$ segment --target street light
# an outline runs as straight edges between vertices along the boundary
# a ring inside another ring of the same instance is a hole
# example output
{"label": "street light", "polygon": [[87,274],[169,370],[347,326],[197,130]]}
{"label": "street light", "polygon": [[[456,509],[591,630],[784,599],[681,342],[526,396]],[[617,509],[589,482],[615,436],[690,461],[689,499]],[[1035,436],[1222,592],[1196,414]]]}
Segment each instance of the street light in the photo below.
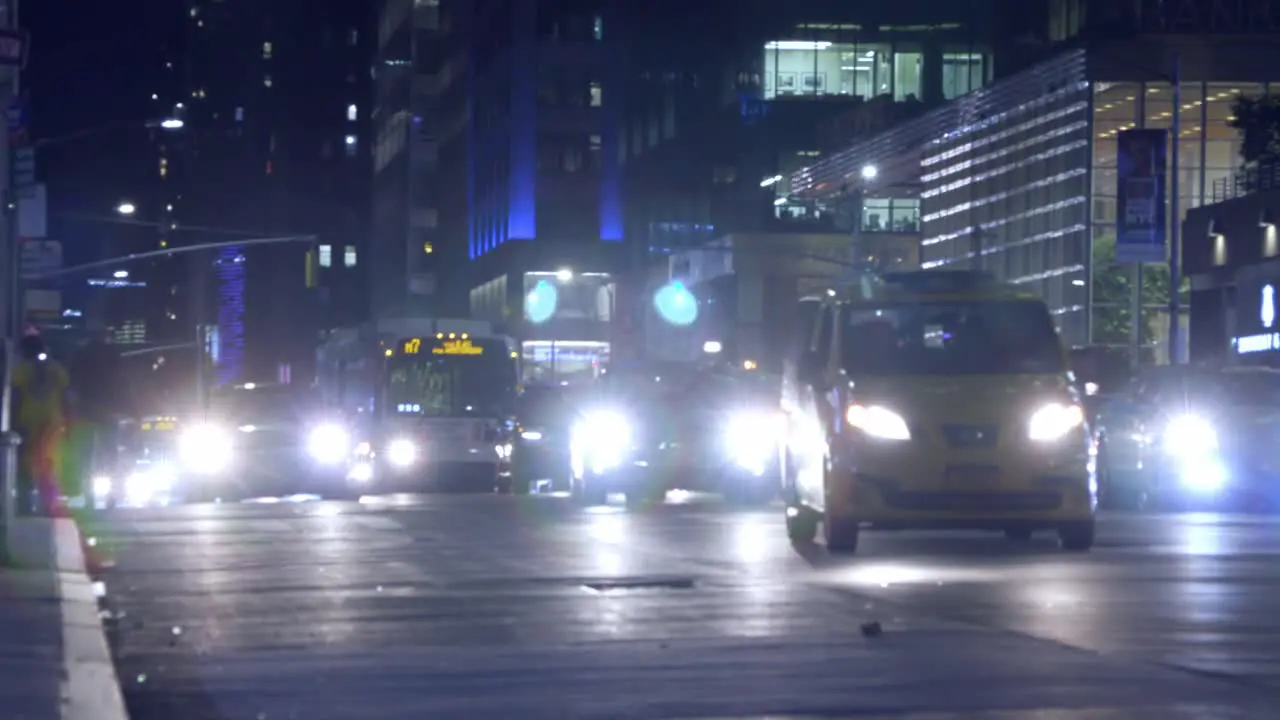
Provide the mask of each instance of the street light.
{"label": "street light", "polygon": [[159,121],[158,125],[161,129],[170,130],[177,130],[181,129],[185,126],[185,122],[179,118],[166,118]]}
{"label": "street light", "polygon": [[861,174],[862,179],[867,180],[874,180],[878,175],[878,168],[874,165],[869,164],[862,167]]}
{"label": "street light", "polygon": [[124,201],[117,205],[116,212],[121,215],[130,216],[135,215],[137,208],[132,202]]}

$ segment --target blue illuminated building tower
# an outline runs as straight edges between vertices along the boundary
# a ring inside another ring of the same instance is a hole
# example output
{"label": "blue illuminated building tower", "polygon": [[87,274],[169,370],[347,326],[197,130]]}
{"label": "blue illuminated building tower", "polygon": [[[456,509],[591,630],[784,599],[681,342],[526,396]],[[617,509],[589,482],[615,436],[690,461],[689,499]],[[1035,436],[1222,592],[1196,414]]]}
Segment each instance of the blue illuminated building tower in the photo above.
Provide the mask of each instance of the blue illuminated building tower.
{"label": "blue illuminated building tower", "polygon": [[[412,314],[459,315],[494,321],[525,343],[526,353],[555,354],[548,343],[573,350],[573,363],[589,367],[607,355],[608,311],[612,273],[625,258],[621,218],[620,155],[621,103],[608,100],[619,83],[619,46],[609,41],[610,14],[618,3],[553,0],[443,0],[384,0],[376,75],[376,126],[373,258],[374,312],[381,316]],[[530,315],[529,296],[544,283],[555,283],[556,293],[539,292],[536,312]],[[547,316],[543,303],[554,294],[558,308]]]}
{"label": "blue illuminated building tower", "polygon": [[218,254],[217,265],[217,322],[219,342],[219,354],[216,372],[216,380],[219,385],[233,383],[240,379],[244,368],[244,327],[246,274],[242,246],[223,248]]}

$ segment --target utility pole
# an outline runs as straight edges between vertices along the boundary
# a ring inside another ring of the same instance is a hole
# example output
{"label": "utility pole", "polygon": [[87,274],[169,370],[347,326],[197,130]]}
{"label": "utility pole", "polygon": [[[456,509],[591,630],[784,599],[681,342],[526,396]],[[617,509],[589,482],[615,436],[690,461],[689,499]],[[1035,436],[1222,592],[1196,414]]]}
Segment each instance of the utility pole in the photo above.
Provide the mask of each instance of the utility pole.
{"label": "utility pole", "polygon": [[[0,68],[0,107],[6,115],[5,127],[0,132],[0,213],[0,252],[5,262],[0,267],[0,305],[3,309],[4,341],[0,375],[3,387],[0,391],[0,566],[9,562],[8,533],[15,511],[18,438],[13,429],[11,407],[11,379],[21,327],[16,316],[20,254],[16,234],[16,197],[12,186],[11,149],[9,140],[11,123],[8,115],[20,91],[20,63]],[[12,31],[19,28],[18,0],[0,0],[0,10],[5,10],[6,17],[0,18],[0,30]]]}
{"label": "utility pole", "polygon": [[1170,364],[1179,364],[1181,360],[1180,323],[1181,251],[1181,209],[1179,183],[1180,162],[1181,64],[1180,54],[1175,48],[1174,55],[1172,81],[1172,112],[1171,126],[1172,142],[1170,160],[1172,167],[1169,184],[1171,214],[1169,231],[1169,271],[1170,275],[1168,355]]}

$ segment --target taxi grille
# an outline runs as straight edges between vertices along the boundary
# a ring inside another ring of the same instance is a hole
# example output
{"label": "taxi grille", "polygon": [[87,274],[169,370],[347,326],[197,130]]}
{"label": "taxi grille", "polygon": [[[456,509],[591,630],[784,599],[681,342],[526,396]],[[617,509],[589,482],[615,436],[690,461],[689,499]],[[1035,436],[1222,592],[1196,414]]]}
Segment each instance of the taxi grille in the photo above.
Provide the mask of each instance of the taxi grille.
{"label": "taxi grille", "polygon": [[987,511],[1008,512],[1031,511],[1051,511],[1059,508],[1063,501],[1062,494],[1057,492],[991,493],[985,492],[892,492],[885,495],[886,503],[896,509],[915,511]]}
{"label": "taxi grille", "polygon": [[975,449],[992,449],[997,446],[998,438],[998,425],[975,425],[945,424],[941,426],[942,432],[949,446],[954,448]]}

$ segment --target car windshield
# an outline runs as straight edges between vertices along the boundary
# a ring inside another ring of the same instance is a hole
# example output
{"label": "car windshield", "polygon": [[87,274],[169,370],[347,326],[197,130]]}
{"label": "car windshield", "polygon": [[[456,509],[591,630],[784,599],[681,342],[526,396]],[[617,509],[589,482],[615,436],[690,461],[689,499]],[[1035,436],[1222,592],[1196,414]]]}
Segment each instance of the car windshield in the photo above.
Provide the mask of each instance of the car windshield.
{"label": "car windshield", "polygon": [[1221,405],[1273,406],[1280,405],[1280,373],[1258,371],[1260,372],[1223,372],[1201,373],[1183,378],[1178,385],[1188,400],[1212,402]]}
{"label": "car windshield", "polygon": [[293,423],[318,415],[322,407],[317,395],[309,391],[288,387],[259,387],[251,389],[237,388],[215,394],[210,400],[210,410],[218,416],[237,423],[261,425]]}
{"label": "car windshield", "polygon": [[1056,329],[1044,303],[1012,300],[897,304],[874,308],[850,307],[845,310],[842,355],[843,366],[849,374],[882,375],[1029,374],[1059,373],[1066,369]]}

